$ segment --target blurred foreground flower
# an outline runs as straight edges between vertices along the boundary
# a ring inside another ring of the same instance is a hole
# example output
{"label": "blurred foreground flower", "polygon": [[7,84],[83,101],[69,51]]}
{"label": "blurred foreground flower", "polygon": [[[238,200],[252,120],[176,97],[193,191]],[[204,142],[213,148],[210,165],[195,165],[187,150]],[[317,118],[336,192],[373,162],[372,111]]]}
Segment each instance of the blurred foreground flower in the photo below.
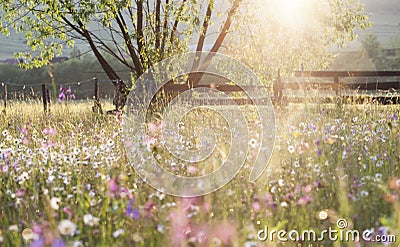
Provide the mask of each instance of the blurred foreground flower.
{"label": "blurred foreground flower", "polygon": [[50,205],[52,209],[57,210],[59,209],[59,203],[61,202],[60,198],[54,197],[50,200]]}
{"label": "blurred foreground flower", "polygon": [[73,236],[75,234],[76,228],[76,224],[75,224],[69,220],[63,220],[59,223],[58,228],[59,232],[63,235],[69,236]]}
{"label": "blurred foreground flower", "polygon": [[89,226],[92,227],[98,225],[100,220],[99,218],[92,216],[94,215],[89,214],[85,214],[83,217],[84,224]]}

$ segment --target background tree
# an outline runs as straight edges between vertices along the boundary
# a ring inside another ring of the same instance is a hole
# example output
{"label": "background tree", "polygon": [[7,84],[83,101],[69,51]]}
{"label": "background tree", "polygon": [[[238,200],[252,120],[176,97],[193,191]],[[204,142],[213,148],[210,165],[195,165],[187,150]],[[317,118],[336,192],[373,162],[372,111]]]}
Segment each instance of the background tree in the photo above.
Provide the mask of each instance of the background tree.
{"label": "background tree", "polygon": [[376,60],[381,52],[381,46],[379,41],[378,40],[377,36],[372,34],[369,34],[363,38],[361,42],[362,46],[362,48],[366,53],[368,57],[374,61]]}
{"label": "background tree", "polygon": [[[207,10],[203,13],[203,3],[184,0],[180,1],[166,0],[145,1],[141,0],[131,1],[111,1],[107,0],[74,2],[61,0],[37,1],[24,0],[12,1],[6,0],[0,5],[2,14],[0,31],[7,34],[10,28],[23,32],[31,51],[19,53],[15,56],[25,59],[24,67],[29,68],[44,66],[56,55],[61,54],[62,48],[61,40],[71,47],[76,39],[82,40],[88,44],[103,69],[109,78],[114,84],[121,83],[121,95],[127,95],[129,89],[106,58],[105,53],[111,55],[132,72],[134,78],[140,76],[148,67],[164,58],[187,49],[188,42],[192,39],[195,32],[200,33],[197,49],[202,49],[207,32],[210,17],[213,11],[214,1],[206,1]],[[230,25],[231,20],[241,0],[225,1],[230,6],[226,17],[222,22],[220,33],[215,42],[212,50],[217,51],[221,45]],[[126,100],[122,97],[120,107]],[[200,24],[201,19],[207,20]]]}
{"label": "background tree", "polygon": [[247,12],[252,14],[253,18],[242,19],[246,28],[240,28],[229,38],[228,45],[230,52],[236,57],[241,59],[261,75],[270,86],[279,69],[282,76],[289,76],[294,70],[298,70],[303,66],[307,70],[317,70],[326,68],[333,60],[335,47],[340,48],[348,42],[357,38],[356,29],[366,29],[369,25],[367,18],[364,13],[364,8],[360,1],[354,0],[280,0],[269,0],[263,4],[255,3],[250,4],[246,7],[253,10]]}
{"label": "background tree", "polygon": [[363,53],[368,57],[361,56],[360,59],[369,59],[374,67],[379,70],[396,70],[400,69],[400,41],[398,36],[394,36],[390,37],[386,45],[382,46],[376,35],[371,34],[366,36],[361,40],[362,48]]}
{"label": "background tree", "polygon": [[[354,28],[366,26],[366,18],[357,0],[302,0],[263,1],[259,0],[224,0],[217,3],[212,0],[150,0],[115,1],[107,0],[85,1],[51,0],[3,0],[0,6],[0,32],[7,34],[10,28],[23,33],[31,50],[15,54],[27,61],[22,65],[27,68],[40,67],[48,63],[54,56],[62,53],[63,45],[73,46],[75,40],[81,40],[88,44],[94,55],[110,80],[116,85],[122,78],[107,58],[105,53],[114,58],[132,73],[133,80],[153,64],[167,57],[187,50],[189,45],[194,45],[197,52],[204,50],[205,44],[209,44],[211,52],[217,52],[224,46],[226,51],[236,56],[263,75],[271,75],[272,70],[281,67],[288,71],[293,67],[304,61],[320,65],[330,56],[326,48],[333,44],[343,42],[354,37]],[[289,28],[285,20],[289,15],[276,15],[278,7],[284,12],[289,9],[296,14],[305,12],[310,18],[303,28]],[[121,96],[125,96],[130,92],[125,82],[120,83]],[[122,97],[118,105],[123,107],[126,97]],[[197,83],[199,79],[195,79],[193,83]]]}

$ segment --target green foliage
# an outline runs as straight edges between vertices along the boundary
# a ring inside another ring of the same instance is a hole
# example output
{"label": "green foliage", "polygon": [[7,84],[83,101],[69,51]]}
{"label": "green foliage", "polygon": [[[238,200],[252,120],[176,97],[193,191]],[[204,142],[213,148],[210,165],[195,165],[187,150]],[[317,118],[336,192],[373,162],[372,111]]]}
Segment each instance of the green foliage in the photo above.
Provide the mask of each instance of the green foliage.
{"label": "green foliage", "polygon": [[396,36],[391,37],[388,43],[388,48],[383,47],[379,41],[377,35],[367,35],[362,41],[362,46],[365,56],[363,56],[359,59],[369,59],[377,70],[400,70],[400,42]]}
{"label": "green foliage", "polygon": [[329,70],[400,70],[400,41],[398,36],[394,36],[390,37],[386,43],[381,43],[376,35],[366,35],[361,41],[362,46],[360,50],[352,51],[343,51],[336,55],[334,62],[329,65]]}
{"label": "green foliage", "polygon": [[362,48],[366,53],[370,59],[376,60],[381,50],[380,44],[376,35],[368,34],[370,35],[365,36],[363,40],[361,41],[362,47]]}
{"label": "green foliage", "polygon": [[[104,49],[129,67],[133,65],[124,59],[123,54],[129,54],[128,49],[129,42],[133,44],[132,49],[143,47],[135,56],[141,56],[142,67],[148,67],[148,63],[152,63],[161,59],[160,53],[155,46],[154,20],[155,16],[151,13],[154,7],[147,2],[143,2],[145,12],[141,12],[143,19],[142,37],[138,37],[138,31],[134,30],[137,20],[136,13],[131,12],[136,8],[134,1],[111,1],[107,0],[95,1],[82,1],[78,2],[49,0],[44,2],[27,0],[3,1],[0,6],[0,10],[3,14],[0,18],[1,27],[0,31],[7,35],[10,28],[22,33],[31,51],[17,53],[15,57],[24,58],[27,62],[22,65],[27,68],[40,67],[47,64],[53,57],[62,53],[63,48],[62,44],[72,47],[75,39],[82,39],[89,43],[94,42],[95,49],[99,50]],[[189,40],[191,34],[195,28],[194,24],[199,22],[194,19],[199,18],[198,13],[201,6],[194,1],[188,1],[185,5],[177,1],[171,1],[163,7],[170,9],[163,17],[172,21],[178,20],[179,28],[172,37],[165,37],[165,47],[171,47],[162,54],[166,55],[181,50],[181,43],[185,49],[184,43]],[[170,35],[172,27],[168,26],[163,35]],[[125,31],[129,36],[121,39],[115,36],[122,36]],[[109,43],[103,42],[104,36],[108,36]],[[117,24],[117,19],[122,22],[122,27]],[[179,37],[175,36],[179,31]]]}
{"label": "green foliage", "polygon": [[346,42],[356,38],[355,28],[366,29],[369,25],[363,6],[359,0],[334,0],[280,1],[276,0],[260,5],[249,5],[247,12],[253,15],[253,18],[242,18],[238,17],[237,21],[246,23],[249,29],[240,29],[230,40],[229,51],[246,63],[270,83],[276,76],[279,68],[281,75],[290,74],[295,70],[299,70],[303,64],[305,70],[315,70],[326,68],[333,58],[331,50],[332,46],[344,46]]}
{"label": "green foliage", "polygon": [[[116,79],[115,68],[107,65],[107,59],[103,60],[95,51],[104,50],[138,77],[148,67],[164,58],[187,50],[188,45],[193,44],[200,35],[199,42],[203,38],[214,45],[216,52],[224,43],[225,51],[232,54],[245,62],[259,73],[264,79],[270,80],[280,68],[283,73],[299,68],[300,64],[304,64],[306,69],[313,69],[325,67],[332,57],[327,48],[335,44],[340,46],[355,37],[354,28],[366,28],[368,24],[359,0],[307,0],[291,13],[279,16],[279,8],[290,9],[296,1],[280,1],[262,2],[257,0],[239,1],[226,0],[218,2],[214,8],[210,8],[211,12],[210,22],[203,22],[209,1],[118,1],[118,2],[106,0],[77,2],[48,0],[44,2],[28,0],[17,1],[4,1],[0,6],[0,11],[5,14],[0,17],[1,29],[5,35],[10,27],[24,34],[31,51],[15,55],[28,61],[24,66],[28,68],[44,66],[54,56],[61,53],[63,48],[61,42],[71,46],[74,39],[81,39],[88,43],[110,79]],[[284,19],[302,12],[306,13],[306,18],[301,26],[287,24]],[[203,25],[210,25],[205,30]],[[229,34],[225,41],[225,33]],[[126,53],[130,58],[126,60]],[[160,5],[160,11],[156,10]]]}

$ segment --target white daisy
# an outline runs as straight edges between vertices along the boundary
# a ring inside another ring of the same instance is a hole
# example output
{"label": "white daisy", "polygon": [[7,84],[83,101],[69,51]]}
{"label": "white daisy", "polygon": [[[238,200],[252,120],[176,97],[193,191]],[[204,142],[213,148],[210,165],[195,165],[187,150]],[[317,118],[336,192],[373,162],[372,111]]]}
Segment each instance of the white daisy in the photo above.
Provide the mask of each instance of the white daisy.
{"label": "white daisy", "polygon": [[92,227],[99,224],[100,219],[90,214],[85,214],[83,217],[84,224],[89,226]]}
{"label": "white daisy", "polygon": [[76,224],[75,224],[69,220],[62,220],[58,225],[58,229],[61,234],[64,235],[73,236],[75,234],[76,228]]}
{"label": "white daisy", "polygon": [[50,200],[50,205],[52,209],[57,210],[59,209],[59,203],[61,202],[60,198],[54,197]]}

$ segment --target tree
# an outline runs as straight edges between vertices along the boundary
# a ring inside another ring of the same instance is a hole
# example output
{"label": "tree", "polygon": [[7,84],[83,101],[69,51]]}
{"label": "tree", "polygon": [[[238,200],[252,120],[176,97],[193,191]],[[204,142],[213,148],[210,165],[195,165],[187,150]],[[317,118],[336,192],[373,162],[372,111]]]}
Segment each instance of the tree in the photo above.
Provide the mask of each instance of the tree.
{"label": "tree", "polygon": [[377,36],[372,34],[369,34],[363,38],[361,42],[362,46],[362,48],[366,53],[368,55],[369,59],[372,59],[372,61],[375,61],[378,57],[381,51],[381,48],[380,43],[378,40]]}
{"label": "tree", "polygon": [[[321,47],[327,47],[336,42],[354,38],[353,30],[357,27],[366,27],[366,18],[357,0],[327,0],[323,1],[311,0],[303,0],[304,4],[314,11],[321,11],[321,17],[316,21],[318,25],[311,22],[309,31],[317,32],[307,36],[307,32],[302,33],[301,42],[307,39],[307,45],[288,43],[295,48],[286,49],[279,40],[287,40],[293,32],[284,28],[279,22],[280,16],[268,15],[266,19],[260,19],[257,13],[261,6],[270,6],[272,10],[275,5],[259,0],[223,0],[216,3],[212,0],[152,0],[148,1],[140,0],[89,0],[81,1],[59,0],[4,0],[0,5],[0,32],[7,34],[10,28],[23,33],[31,51],[15,54],[28,62],[23,64],[26,68],[40,67],[48,63],[54,56],[62,53],[63,43],[73,47],[74,40],[82,40],[89,45],[93,53],[110,80],[116,85],[121,85],[120,92],[119,107],[124,105],[129,89],[104,54],[108,54],[117,59],[136,78],[153,64],[167,57],[187,50],[189,45],[195,43],[197,51],[202,51],[206,43],[211,45],[210,52],[217,52],[225,44],[230,52],[237,55],[252,67],[256,67],[261,74],[264,70],[259,67],[284,67],[294,63],[293,58],[310,60],[320,55],[326,57],[328,53],[314,52]],[[265,51],[272,51],[270,63],[265,63]],[[267,30],[273,35],[270,43],[265,40]],[[286,57],[292,58],[285,63],[276,65]],[[289,0],[287,8],[293,3],[300,2],[297,0]],[[296,51],[310,49],[310,54]],[[194,83],[198,83],[199,79],[189,78]],[[264,52],[254,51],[259,46]]]}
{"label": "tree", "polygon": [[369,25],[367,18],[364,14],[364,7],[359,1],[355,0],[271,0],[258,7],[253,6],[253,18],[246,18],[246,28],[238,29],[227,41],[230,52],[250,66],[271,85],[278,72],[283,76],[287,76],[302,67],[307,70],[317,70],[326,68],[333,60],[335,47],[345,46],[346,42],[357,38],[356,29],[366,29]]}

